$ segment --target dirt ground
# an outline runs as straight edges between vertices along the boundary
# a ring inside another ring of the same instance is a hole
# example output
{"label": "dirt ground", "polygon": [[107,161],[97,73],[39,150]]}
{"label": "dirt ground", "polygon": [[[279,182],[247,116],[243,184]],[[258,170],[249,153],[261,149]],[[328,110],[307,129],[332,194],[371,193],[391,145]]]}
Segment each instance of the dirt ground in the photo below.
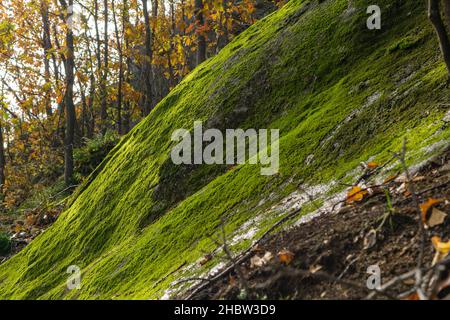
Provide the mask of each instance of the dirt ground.
{"label": "dirt ground", "polygon": [[[190,292],[192,299],[238,299],[242,298],[265,299],[365,299],[370,292],[366,284],[371,274],[367,273],[369,266],[378,265],[381,272],[381,282],[385,283],[394,278],[415,268],[421,251],[421,232],[419,232],[419,210],[404,180],[397,178],[372,189],[361,201],[346,204],[338,211],[321,215],[310,222],[278,233],[261,242],[240,266],[241,277],[234,270],[211,282],[203,289]],[[445,213],[450,214],[450,193],[448,185],[450,174],[450,150],[421,169],[414,175],[413,183],[420,205],[430,199],[440,199],[439,203],[427,210],[425,219],[429,219],[433,208]],[[450,240],[450,218],[446,217],[443,223],[425,230],[426,244],[424,252],[424,266],[431,266],[436,253],[431,238],[438,235],[443,243]],[[414,277],[401,281],[387,290],[385,295],[379,294],[371,298],[382,299],[396,297],[414,286]],[[273,257],[261,265],[255,262],[255,257],[263,258],[266,254]],[[439,292],[439,298],[446,296],[450,291],[448,286]],[[391,206],[384,190],[389,190]],[[408,295],[408,299],[415,299],[415,295]],[[386,221],[382,225],[383,217]]]}

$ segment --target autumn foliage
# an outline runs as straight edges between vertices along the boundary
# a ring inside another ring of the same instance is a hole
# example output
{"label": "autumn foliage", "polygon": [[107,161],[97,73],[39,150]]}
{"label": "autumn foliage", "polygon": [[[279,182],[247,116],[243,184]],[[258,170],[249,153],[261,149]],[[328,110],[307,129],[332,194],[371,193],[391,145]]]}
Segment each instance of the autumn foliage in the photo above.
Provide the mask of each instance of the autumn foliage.
{"label": "autumn foliage", "polygon": [[[49,185],[64,173],[64,164],[74,167],[68,160],[73,159],[73,148],[78,148],[97,136],[113,132],[123,136],[138,122],[178,83],[196,66],[195,54],[198,49],[198,37],[206,38],[206,57],[214,55],[234,37],[258,19],[254,0],[235,1],[211,0],[203,2],[203,24],[199,26],[196,16],[194,1],[157,0],[148,2],[149,21],[144,20],[143,6],[144,2],[140,0],[115,0],[111,1],[89,0],[78,1],[50,0],[0,0],[0,147],[0,175],[1,193],[6,207],[14,207],[26,198],[33,185]],[[70,102],[75,106],[75,119],[68,118]],[[73,125],[73,137],[68,137],[72,131],[67,131],[67,124]],[[76,174],[69,170],[72,181],[76,182]],[[73,36],[73,50],[70,45],[68,36]]]}

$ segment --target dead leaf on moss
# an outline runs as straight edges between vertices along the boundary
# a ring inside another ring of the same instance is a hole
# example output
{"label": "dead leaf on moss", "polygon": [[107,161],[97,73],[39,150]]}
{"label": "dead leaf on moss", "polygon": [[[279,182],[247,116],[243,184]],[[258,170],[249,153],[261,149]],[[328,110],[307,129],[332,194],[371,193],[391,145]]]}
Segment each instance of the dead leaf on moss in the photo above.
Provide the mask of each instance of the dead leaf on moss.
{"label": "dead leaf on moss", "polygon": [[380,165],[379,163],[375,162],[369,162],[367,165],[369,169],[373,169],[379,167]]}
{"label": "dead leaf on moss", "polygon": [[211,260],[212,260],[213,256],[210,254],[205,255],[200,261],[199,264],[201,266],[203,266]]}

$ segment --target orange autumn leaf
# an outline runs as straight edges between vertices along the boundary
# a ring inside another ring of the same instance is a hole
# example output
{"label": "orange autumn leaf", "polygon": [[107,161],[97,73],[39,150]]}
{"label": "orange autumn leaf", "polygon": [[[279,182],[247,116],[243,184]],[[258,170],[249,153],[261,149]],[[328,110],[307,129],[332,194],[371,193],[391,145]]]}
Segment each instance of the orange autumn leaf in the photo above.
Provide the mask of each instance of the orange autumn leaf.
{"label": "orange autumn leaf", "polygon": [[362,188],[358,186],[354,186],[348,193],[346,202],[349,203],[357,202],[361,201],[364,197],[364,196],[368,194],[368,191],[366,190],[362,190]]}
{"label": "orange autumn leaf", "polygon": [[281,263],[288,265],[292,262],[295,256],[291,251],[285,249],[281,251],[277,254],[277,255]]}
{"label": "orange autumn leaf", "polygon": [[369,169],[373,169],[379,167],[380,165],[379,163],[375,162],[369,162],[367,165]]}
{"label": "orange autumn leaf", "polygon": [[417,292],[415,292],[413,293],[408,296],[404,298],[403,299],[403,300],[407,300],[416,301],[420,300],[420,298]]}
{"label": "orange autumn leaf", "polygon": [[61,94],[60,96],[59,94],[56,100],[57,103],[60,104],[61,104],[64,98],[64,95]]}
{"label": "orange autumn leaf", "polygon": [[420,208],[422,216],[422,220],[424,224],[425,223],[427,222],[427,214],[430,209],[437,204],[438,204],[444,201],[441,199],[436,199],[430,198],[424,203],[420,204]]}
{"label": "orange autumn leaf", "polygon": [[396,175],[392,175],[388,177],[382,182],[385,184],[390,182],[394,180],[399,176]]}
{"label": "orange autumn leaf", "polygon": [[195,27],[195,24],[192,23],[192,25],[191,23],[185,31],[185,33],[189,33],[193,31]]}

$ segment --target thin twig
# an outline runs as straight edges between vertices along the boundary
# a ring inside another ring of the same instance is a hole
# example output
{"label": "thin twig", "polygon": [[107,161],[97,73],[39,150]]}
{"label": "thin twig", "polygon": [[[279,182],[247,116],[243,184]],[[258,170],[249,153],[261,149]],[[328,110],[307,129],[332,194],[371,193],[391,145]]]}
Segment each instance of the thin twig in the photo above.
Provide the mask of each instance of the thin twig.
{"label": "thin twig", "polygon": [[[236,259],[236,264],[239,264],[246,260],[253,253],[253,249],[258,245],[272,232],[280,226],[300,213],[302,209],[300,208],[285,216],[272,226],[256,241],[245,251],[240,254]],[[235,266],[231,265],[226,268],[215,276],[211,278],[205,283],[201,284],[195,288],[194,287],[193,291],[184,299],[189,300],[199,292],[205,288],[209,283],[214,282],[220,279],[232,271]]]}
{"label": "thin twig", "polygon": [[422,221],[422,215],[420,207],[419,200],[418,196],[416,192],[415,185],[412,179],[408,168],[406,162],[406,157],[407,147],[406,149],[407,142],[406,137],[403,142],[402,150],[400,154],[395,154],[400,163],[403,168],[408,184],[409,191],[410,191],[415,208],[417,212],[418,218],[418,231],[421,238],[420,248],[417,263],[416,283],[416,287],[420,295],[422,290],[421,286],[422,282],[422,270],[421,270],[423,263],[426,244],[426,231],[424,225]]}

